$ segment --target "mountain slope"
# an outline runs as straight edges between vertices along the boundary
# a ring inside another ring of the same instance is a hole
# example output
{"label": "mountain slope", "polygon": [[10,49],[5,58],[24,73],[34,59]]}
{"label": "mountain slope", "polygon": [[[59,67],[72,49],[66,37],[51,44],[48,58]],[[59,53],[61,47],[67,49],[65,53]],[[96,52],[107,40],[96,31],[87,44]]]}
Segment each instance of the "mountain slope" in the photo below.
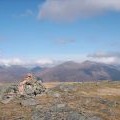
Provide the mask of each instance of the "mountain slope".
{"label": "mountain slope", "polygon": [[37,76],[37,74],[38,74],[47,68],[43,68],[38,66],[32,68],[32,69],[28,67],[25,67],[17,65],[13,65],[11,66],[0,66],[0,82],[6,82],[4,83],[9,82],[19,82],[23,77],[24,76],[28,73],[31,73]]}
{"label": "mountain slope", "polygon": [[114,66],[105,64],[99,63],[88,61],[86,61],[80,64],[80,63],[71,62],[70,60],[70,62],[66,62],[60,65],[56,66],[52,68],[50,68],[42,72],[41,72],[39,76],[43,79],[43,81],[47,82],[54,81],[69,82],[67,81],[71,82],[88,81],[106,80],[120,80],[120,71],[115,67]]}
{"label": "mountain slope", "polygon": [[52,82],[56,81],[63,82],[72,82],[89,81],[106,80],[120,80],[120,70],[118,66],[109,65],[105,64],[88,61],[86,61],[82,63],[77,63],[70,61],[69,61],[51,68],[45,68],[38,66],[32,68],[32,69],[21,66],[10,66],[8,67],[4,66],[0,66],[0,82],[16,82],[20,81],[23,76],[30,72],[31,73],[32,73],[36,76],[40,78],[45,82]]}
{"label": "mountain slope", "polygon": [[26,68],[21,66],[12,66],[8,67],[4,66],[2,67],[0,67],[0,82],[6,82],[4,83],[9,82],[19,82],[17,81],[21,80],[22,77],[30,71]]}

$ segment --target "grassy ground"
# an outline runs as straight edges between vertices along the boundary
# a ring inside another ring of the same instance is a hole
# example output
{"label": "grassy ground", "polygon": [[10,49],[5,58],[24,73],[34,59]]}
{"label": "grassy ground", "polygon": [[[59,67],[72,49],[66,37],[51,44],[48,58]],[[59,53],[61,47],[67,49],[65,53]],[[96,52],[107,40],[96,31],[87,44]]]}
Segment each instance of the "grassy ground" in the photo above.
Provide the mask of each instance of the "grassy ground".
{"label": "grassy ground", "polygon": [[[106,82],[88,83],[44,83],[44,84],[46,87],[48,92],[40,96],[37,96],[36,98],[39,102],[39,106],[45,111],[46,111],[52,106],[56,103],[63,104],[67,104],[68,107],[72,109],[88,116],[93,116],[91,115],[98,116],[104,120],[120,120],[120,82],[112,82],[104,81]],[[4,104],[0,103],[0,120],[16,120],[20,118],[24,117],[25,120],[31,120],[32,111],[34,107],[26,107],[22,106],[19,104],[19,100],[16,99],[7,104]],[[56,96],[57,93],[57,98]]]}

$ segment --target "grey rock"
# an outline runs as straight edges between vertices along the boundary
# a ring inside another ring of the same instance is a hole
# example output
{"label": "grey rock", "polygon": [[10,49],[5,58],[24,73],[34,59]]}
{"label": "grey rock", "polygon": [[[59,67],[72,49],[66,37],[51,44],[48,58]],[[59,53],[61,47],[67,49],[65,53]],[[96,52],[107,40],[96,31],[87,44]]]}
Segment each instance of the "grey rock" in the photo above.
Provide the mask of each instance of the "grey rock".
{"label": "grey rock", "polygon": [[102,113],[105,113],[110,116],[111,114],[110,110],[108,109],[104,109],[100,110]]}
{"label": "grey rock", "polygon": [[71,112],[73,113],[69,113],[66,119],[67,120],[86,120],[86,117],[81,114],[80,114],[76,112]]}
{"label": "grey rock", "polygon": [[40,104],[38,103],[40,102],[32,98],[28,98],[30,99],[23,100],[21,101],[21,105],[26,106],[32,106]]}
{"label": "grey rock", "polygon": [[92,117],[85,120],[103,120],[103,119],[96,116],[94,116]]}
{"label": "grey rock", "polygon": [[113,101],[101,99],[99,100],[101,104],[105,104],[106,105],[109,107],[115,107],[117,103],[116,101]]}
{"label": "grey rock", "polygon": [[17,86],[18,85],[12,85],[5,87],[1,93],[0,98],[0,102],[4,103],[2,104],[7,104],[8,103],[15,98],[16,95],[18,91]]}
{"label": "grey rock", "polygon": [[14,120],[25,120],[25,118],[21,116],[21,117],[14,118]]}
{"label": "grey rock", "polygon": [[8,87],[5,92],[8,94],[10,93],[14,94],[18,92],[18,86],[16,85],[12,85]]}
{"label": "grey rock", "polygon": [[48,112],[46,112],[45,115],[44,120],[52,120],[52,113]]}
{"label": "grey rock", "polygon": [[66,104],[57,104],[57,108],[65,108],[66,106]]}
{"label": "grey rock", "polygon": [[68,112],[72,110],[65,104],[55,104],[57,105],[53,105],[50,109],[51,112]]}
{"label": "grey rock", "polygon": [[53,95],[52,96],[56,98],[60,98],[62,96],[58,93],[53,93]]}
{"label": "grey rock", "polygon": [[65,91],[63,92],[76,91],[77,89],[77,87],[73,85],[69,85],[71,84],[67,85],[62,84],[59,86],[60,90]]}
{"label": "grey rock", "polygon": [[43,111],[36,109],[38,110],[33,110],[31,119],[34,120],[44,120],[44,116],[45,118]]}
{"label": "grey rock", "polygon": [[3,96],[1,100],[1,103],[6,104],[7,104],[12,100],[14,99],[14,96],[10,96],[6,95],[7,96]]}
{"label": "grey rock", "polygon": [[39,110],[43,108],[43,106],[41,105],[37,105],[36,108],[36,110]]}

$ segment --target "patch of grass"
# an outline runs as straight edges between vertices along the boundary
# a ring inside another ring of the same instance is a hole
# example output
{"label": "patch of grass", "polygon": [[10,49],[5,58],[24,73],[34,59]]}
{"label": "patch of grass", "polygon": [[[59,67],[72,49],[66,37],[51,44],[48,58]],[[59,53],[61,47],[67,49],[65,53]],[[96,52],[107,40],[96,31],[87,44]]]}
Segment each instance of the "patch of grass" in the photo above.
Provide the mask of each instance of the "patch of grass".
{"label": "patch of grass", "polygon": [[[120,118],[120,95],[117,93],[120,92],[120,82],[110,82],[106,81],[104,82],[97,82],[77,83],[73,83],[75,82],[69,83],[47,83],[43,84],[46,85],[48,89],[48,92],[50,88],[51,93],[44,94],[40,96],[37,96],[36,99],[39,100],[40,104],[40,106],[46,110],[47,111],[50,107],[56,103],[60,103],[60,104],[64,103],[68,105],[69,107],[75,111],[77,111],[80,113],[90,116],[98,116],[102,118],[104,119],[102,120],[119,120]],[[20,117],[24,117],[25,120],[31,120],[32,107],[24,107],[19,104],[19,99],[18,101],[17,99],[12,101],[8,104],[4,104],[0,103],[0,119],[12,120],[15,118]],[[57,98],[49,94],[53,94],[55,93],[59,93],[61,97]],[[110,94],[110,95],[108,94],[109,92]],[[104,91],[104,95],[103,93]]]}

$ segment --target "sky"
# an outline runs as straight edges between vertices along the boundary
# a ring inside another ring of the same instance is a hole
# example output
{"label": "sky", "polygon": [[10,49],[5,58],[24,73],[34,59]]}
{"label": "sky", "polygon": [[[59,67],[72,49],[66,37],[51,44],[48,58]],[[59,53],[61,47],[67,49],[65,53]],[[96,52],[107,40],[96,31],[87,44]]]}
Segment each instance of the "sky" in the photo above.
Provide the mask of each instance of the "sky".
{"label": "sky", "polygon": [[71,60],[79,62],[86,60],[90,60],[102,62],[107,63],[120,63],[120,4],[120,0],[60,0],[0,0],[0,64],[11,65],[20,65],[33,64],[46,65],[58,63],[60,61],[66,61]]}

